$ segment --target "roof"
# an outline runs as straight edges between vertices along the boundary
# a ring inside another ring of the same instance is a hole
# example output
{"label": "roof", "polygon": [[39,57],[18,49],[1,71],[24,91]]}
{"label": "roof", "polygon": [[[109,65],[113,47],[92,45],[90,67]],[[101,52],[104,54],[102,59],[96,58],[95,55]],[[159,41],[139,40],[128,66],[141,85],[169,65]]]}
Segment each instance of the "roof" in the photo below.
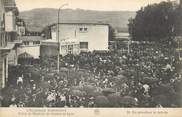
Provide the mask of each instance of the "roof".
{"label": "roof", "polygon": [[[74,25],[103,25],[110,26],[110,24],[99,22],[62,22],[60,23],[59,24]],[[57,25],[59,23],[55,23],[51,25],[49,25],[49,27]]]}
{"label": "roof", "polygon": [[47,39],[48,40],[43,40],[41,43],[41,45],[46,45],[53,46],[57,46],[58,44],[57,40]]}
{"label": "roof", "polygon": [[18,39],[24,41],[39,41],[43,40],[43,37],[41,36],[19,36]]}
{"label": "roof", "polygon": [[26,52],[23,53],[18,56],[18,58],[24,58],[22,59],[29,58],[33,58],[33,56]]}

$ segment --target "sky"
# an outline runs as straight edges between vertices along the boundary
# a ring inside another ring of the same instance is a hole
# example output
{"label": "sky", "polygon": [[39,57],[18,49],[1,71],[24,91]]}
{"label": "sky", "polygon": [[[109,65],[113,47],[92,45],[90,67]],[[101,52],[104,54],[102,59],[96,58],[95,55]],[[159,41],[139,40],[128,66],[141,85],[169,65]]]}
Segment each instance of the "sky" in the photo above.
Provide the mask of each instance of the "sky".
{"label": "sky", "polygon": [[142,6],[145,6],[149,4],[158,3],[162,1],[168,1],[166,0],[16,0],[17,7],[19,8],[19,11],[25,11],[37,8],[58,8],[63,4],[67,4],[69,5],[64,7],[66,10],[66,8],[77,9],[77,8],[82,9],[94,10],[109,11],[135,11],[139,10]]}

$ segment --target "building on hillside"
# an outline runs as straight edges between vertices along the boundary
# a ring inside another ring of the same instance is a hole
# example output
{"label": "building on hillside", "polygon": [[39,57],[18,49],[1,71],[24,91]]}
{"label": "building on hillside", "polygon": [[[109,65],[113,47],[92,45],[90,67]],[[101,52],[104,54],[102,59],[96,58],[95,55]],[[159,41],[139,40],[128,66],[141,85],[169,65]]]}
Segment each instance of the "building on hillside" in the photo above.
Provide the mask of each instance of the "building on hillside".
{"label": "building on hillside", "polygon": [[[110,26],[108,24],[96,23],[60,23],[59,26],[59,32],[60,50],[60,54],[64,56],[64,55],[69,54],[79,54],[79,53],[84,51],[84,52],[97,50],[104,51],[102,50],[108,51],[109,47],[109,30]],[[58,24],[54,24],[49,26],[49,31],[44,31],[46,32],[45,37],[48,37],[52,39],[53,40],[58,40],[58,28],[57,30]]]}
{"label": "building on hillside", "polygon": [[6,84],[8,80],[8,68],[9,60],[12,58],[9,58],[9,54],[13,51],[16,51],[17,48],[16,47],[22,42],[18,40],[17,39],[16,22],[16,21],[18,14],[18,10],[15,3],[15,0],[0,0],[0,89],[4,87],[5,87]]}

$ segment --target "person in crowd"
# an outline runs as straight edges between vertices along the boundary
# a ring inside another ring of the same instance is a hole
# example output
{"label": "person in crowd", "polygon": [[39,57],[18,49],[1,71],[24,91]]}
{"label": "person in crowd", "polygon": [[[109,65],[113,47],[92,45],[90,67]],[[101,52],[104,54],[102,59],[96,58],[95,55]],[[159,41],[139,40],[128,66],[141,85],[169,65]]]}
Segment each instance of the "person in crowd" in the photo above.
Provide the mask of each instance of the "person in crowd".
{"label": "person in crowd", "polygon": [[[65,68],[65,70],[60,70],[61,73],[59,74],[55,72],[56,68],[56,58],[46,58],[43,62],[47,64],[42,65],[33,65],[34,69],[40,70],[41,74],[39,73],[35,75],[29,71],[25,73],[19,73],[19,76],[15,84],[10,88],[4,88],[4,91],[2,95],[2,102],[6,102],[5,106],[14,107],[82,107],[92,107],[96,106],[94,98],[98,95],[92,95],[95,94],[88,90],[82,88],[86,86],[90,86],[94,87],[92,90],[101,88],[97,92],[102,94],[102,90],[106,88],[110,88],[120,94],[119,96],[123,97],[127,96],[133,97],[134,101],[136,102],[138,107],[162,107],[163,105],[159,103],[155,104],[150,104],[156,100],[152,100],[156,96],[160,94],[166,96],[166,94],[174,96],[174,100],[171,100],[171,106],[182,106],[173,101],[179,97],[180,96],[176,95],[181,93],[180,85],[182,80],[182,72],[176,70],[176,66],[175,55],[169,52],[169,51],[164,45],[150,44],[139,43],[135,44],[131,44],[131,53],[120,52],[120,51],[100,53],[94,52],[82,53],[79,55],[68,55],[61,58],[61,68]],[[73,87],[79,89],[78,94],[75,95],[69,94]],[[79,94],[79,91],[84,92],[82,90],[87,90],[82,94]],[[174,89],[172,90],[164,90],[166,89]],[[48,64],[51,60],[51,65]],[[27,76],[26,74],[32,74]],[[91,92],[93,94],[88,94]],[[26,76],[26,78],[22,77]],[[33,78],[36,77],[37,79]]]}

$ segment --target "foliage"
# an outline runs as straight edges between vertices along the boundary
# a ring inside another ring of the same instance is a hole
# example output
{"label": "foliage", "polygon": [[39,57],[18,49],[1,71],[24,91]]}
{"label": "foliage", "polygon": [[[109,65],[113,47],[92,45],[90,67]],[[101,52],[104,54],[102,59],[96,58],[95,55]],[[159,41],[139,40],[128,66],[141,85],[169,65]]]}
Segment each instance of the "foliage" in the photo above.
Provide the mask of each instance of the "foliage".
{"label": "foliage", "polygon": [[175,25],[174,23],[175,28],[174,31],[176,36],[177,35],[182,35],[182,6],[181,6],[175,10]]}
{"label": "foliage", "polygon": [[128,23],[129,28],[129,32],[133,39],[133,40],[138,41],[166,41],[166,39],[169,41],[171,41],[172,37],[178,34],[181,30],[181,25],[178,24],[182,24],[182,20],[178,20],[181,19],[181,8],[174,8],[174,7],[171,2],[162,2],[158,4],[149,5],[143,8],[142,8],[138,11],[137,12],[136,17],[133,19],[129,19],[129,25]]}

